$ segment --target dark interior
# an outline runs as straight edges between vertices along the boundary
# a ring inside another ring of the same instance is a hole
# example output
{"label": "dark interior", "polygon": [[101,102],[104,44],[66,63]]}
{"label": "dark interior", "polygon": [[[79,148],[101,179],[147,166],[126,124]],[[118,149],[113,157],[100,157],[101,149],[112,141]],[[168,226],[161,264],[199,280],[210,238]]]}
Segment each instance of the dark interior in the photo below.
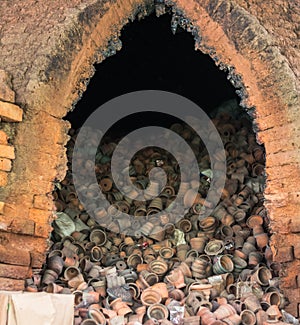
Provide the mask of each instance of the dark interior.
{"label": "dark interior", "polygon": [[[140,21],[135,21],[125,26],[121,33],[122,48],[117,54],[110,57],[95,66],[96,71],[81,99],[77,104],[75,109],[67,115],[66,119],[70,121],[75,129],[79,128],[92,112],[107,101],[117,96],[133,91],[151,89],[155,89],[173,92],[181,95],[193,101],[207,113],[223,102],[234,98],[238,99],[234,88],[227,79],[226,73],[218,69],[213,60],[209,56],[194,50],[194,40],[192,34],[178,28],[174,36],[171,30],[171,15],[167,14],[158,18],[153,14]],[[113,128],[117,131],[118,136],[140,127],[148,125],[158,125],[167,127],[176,121],[173,117],[151,112],[147,113],[135,114],[117,122]]]}

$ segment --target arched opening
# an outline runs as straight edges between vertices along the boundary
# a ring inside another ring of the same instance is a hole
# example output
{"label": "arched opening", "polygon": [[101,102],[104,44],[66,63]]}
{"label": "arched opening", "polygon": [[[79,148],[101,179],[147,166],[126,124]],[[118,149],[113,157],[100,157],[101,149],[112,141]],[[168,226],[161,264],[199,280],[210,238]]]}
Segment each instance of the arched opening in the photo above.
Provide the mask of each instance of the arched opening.
{"label": "arched opening", "polygon": [[[195,51],[193,36],[181,28],[174,37],[171,32],[169,14],[157,19],[153,14],[140,22],[132,23],[122,31],[122,50],[96,67],[96,72],[82,98],[66,117],[73,127],[70,134],[73,138],[67,148],[72,152],[76,137],[76,131],[91,113],[108,100],[128,92],[146,89],[159,89],[176,93],[186,97],[198,104],[213,120],[221,136],[227,155],[226,183],[220,202],[210,217],[201,218],[200,210],[203,206],[203,200],[196,202],[181,221],[175,223],[169,218],[154,223],[150,231],[142,222],[138,223],[139,235],[128,236],[129,224],[123,224],[126,220],[118,215],[111,219],[112,212],[95,205],[98,218],[90,217],[74,193],[71,168],[55,192],[55,202],[58,210],[51,239],[54,241],[47,262],[59,256],[64,260],[64,274],[71,270],[79,270],[83,277],[81,283],[67,279],[56,281],[65,287],[64,291],[77,289],[89,284],[103,298],[107,298],[112,302],[119,297],[123,298],[129,293],[129,304],[133,303],[136,309],[139,305],[133,283],[139,277],[147,282],[144,271],[151,271],[156,280],[148,282],[148,286],[158,283],[184,289],[188,283],[178,283],[179,274],[186,276],[192,283],[198,281],[209,286],[207,301],[223,294],[237,296],[234,287],[246,280],[251,273],[253,281],[263,273],[269,280],[278,274],[278,265],[271,263],[268,242],[268,218],[263,204],[264,174],[264,148],[257,143],[251,118],[239,104],[236,89],[229,83],[226,73],[218,69],[210,56]],[[157,125],[173,129],[179,126],[181,137],[186,132],[192,132],[187,125],[170,115],[149,112],[126,117],[113,125],[103,143],[108,147],[131,131],[144,126]],[[115,208],[127,213],[132,212],[138,218],[145,216],[146,225],[152,222],[150,210],[162,210],[150,199],[145,205],[135,204],[135,200],[127,200],[115,190],[106,172],[100,171],[112,154],[101,147],[101,157],[96,163],[101,187]],[[207,193],[204,187],[209,186],[211,176],[210,161],[204,161],[201,175],[204,186],[197,191],[204,200]],[[217,292],[213,280],[217,276],[228,272],[233,274],[231,286],[226,289],[223,281],[223,291]],[[139,166],[132,163],[134,170],[131,175],[140,185],[147,176],[144,171],[137,171]],[[163,208],[168,206],[171,192],[159,198]],[[161,267],[167,266],[161,275],[153,263],[159,256]],[[45,274],[41,284],[51,291],[53,287]],[[185,307],[190,315],[196,315],[198,311],[187,303]],[[207,258],[205,270],[196,270],[197,263],[201,263]],[[120,284],[113,285],[111,276],[105,273],[109,269]],[[183,234],[183,243],[178,242],[175,234]],[[164,154],[152,148],[155,158]],[[192,142],[197,138],[192,133],[186,140]],[[177,195],[179,187],[168,185]],[[205,155],[200,153],[198,141],[199,164]],[[138,290],[146,289],[137,280]],[[176,289],[169,288],[169,295],[175,294]],[[73,227],[68,228],[67,223],[73,219]],[[167,225],[173,225],[175,229],[163,228]],[[184,273],[183,264],[190,269]],[[101,288],[97,287],[99,280],[103,282]],[[77,302],[78,309],[82,303],[80,298]],[[188,296],[188,292],[182,289],[182,293]],[[94,190],[88,188],[89,196]],[[91,276],[97,269],[99,274]],[[195,83],[194,72],[198,77]],[[78,319],[85,316],[79,313]],[[191,189],[190,184],[184,192]],[[152,232],[155,227],[161,229]],[[145,150],[140,153],[145,157]],[[127,282],[128,288],[122,287]],[[151,167],[161,167],[155,164]],[[141,214],[135,214],[138,209]],[[69,154],[69,167],[71,162]]]}

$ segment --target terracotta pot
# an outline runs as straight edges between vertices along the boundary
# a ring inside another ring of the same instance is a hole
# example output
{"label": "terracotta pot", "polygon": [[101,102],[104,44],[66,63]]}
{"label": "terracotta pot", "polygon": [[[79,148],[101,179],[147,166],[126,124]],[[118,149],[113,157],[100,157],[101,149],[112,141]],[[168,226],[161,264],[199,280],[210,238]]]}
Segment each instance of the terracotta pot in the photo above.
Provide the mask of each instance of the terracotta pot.
{"label": "terracotta pot", "polygon": [[80,324],[83,325],[97,325],[100,324],[96,321],[92,319],[86,319]]}
{"label": "terracotta pot", "polygon": [[240,315],[241,316],[241,320],[243,325],[255,325],[256,321],[256,317],[253,311],[249,310],[245,309],[247,310],[243,310]]}
{"label": "terracotta pot", "polygon": [[148,288],[143,291],[141,295],[141,301],[144,306],[149,306],[153,304],[156,304],[161,302],[162,298],[161,294],[157,292],[157,291],[150,288]]}
{"label": "terracotta pot", "polygon": [[131,308],[124,302],[123,302],[121,298],[118,298],[114,300],[110,303],[111,308],[120,316],[124,316],[132,312]]}
{"label": "terracotta pot", "polygon": [[262,249],[266,247],[267,246],[269,242],[269,238],[268,234],[264,233],[260,233],[255,236],[257,246]]}
{"label": "terracotta pot", "polygon": [[247,308],[255,313],[262,308],[261,307],[259,300],[253,293],[249,293],[244,300],[244,302]]}
{"label": "terracotta pot", "polygon": [[56,255],[49,257],[47,263],[48,269],[49,269],[55,272],[59,275],[60,275],[64,266],[64,262],[62,257],[57,255]]}
{"label": "terracotta pot", "polygon": [[188,277],[192,277],[192,273],[190,268],[186,262],[181,262],[178,267],[178,270],[179,268],[182,272],[184,276]]}
{"label": "terracotta pot", "polygon": [[196,237],[191,239],[190,242],[191,248],[195,250],[200,253],[203,253],[205,248],[206,244],[208,238],[206,236],[204,237]]}
{"label": "terracotta pot", "polygon": [[259,325],[263,325],[264,323],[265,322],[266,322],[268,318],[267,313],[263,310],[259,310],[256,314],[256,324]]}
{"label": "terracotta pot", "polygon": [[189,249],[189,245],[185,244],[181,244],[177,246],[177,257],[178,257],[180,261],[184,261],[186,257],[186,254]]}
{"label": "terracotta pot", "polygon": [[213,270],[215,274],[218,274],[229,273],[233,271],[234,267],[233,261],[231,259],[228,255],[221,255],[223,256],[218,256],[216,261],[213,266]]}
{"label": "terracotta pot", "polygon": [[236,314],[233,314],[226,318],[222,319],[222,323],[223,322],[229,325],[237,325],[241,324],[241,319],[240,315]]}
{"label": "terracotta pot", "polygon": [[93,229],[90,234],[90,240],[91,242],[95,242],[97,246],[98,245],[100,246],[104,245],[107,240],[106,234],[103,230],[99,229]]}
{"label": "terracotta pot", "polygon": [[185,233],[189,232],[192,228],[192,226],[191,222],[187,219],[181,219],[176,225],[178,229],[179,229]]}
{"label": "terracotta pot", "polygon": [[68,282],[68,286],[71,288],[77,289],[80,285],[84,287],[86,287],[86,285],[83,275],[81,273],[76,276],[71,278]]}
{"label": "terracotta pot", "polygon": [[255,252],[251,252],[249,255],[248,265],[253,267],[258,265],[263,259],[263,255],[260,253],[256,251]]}
{"label": "terracotta pot", "polygon": [[58,277],[58,274],[54,271],[48,269],[48,270],[45,271],[42,279],[42,283],[46,285],[47,285],[56,281]]}
{"label": "terracotta pot", "polygon": [[147,315],[150,319],[154,319],[153,318],[157,320],[167,319],[169,315],[169,312],[167,307],[166,306],[159,303],[155,303],[150,306],[149,307],[147,311]]}
{"label": "terracotta pot", "polygon": [[174,289],[169,292],[169,297],[173,299],[178,301],[182,301],[185,297],[185,295],[183,291],[179,289]]}
{"label": "terracotta pot", "polygon": [[152,272],[146,271],[148,270],[143,270],[142,272],[141,270],[140,277],[141,277],[146,281],[149,286],[151,286],[158,282],[159,280],[159,279],[158,275]]}
{"label": "terracotta pot", "polygon": [[186,285],[184,281],[184,276],[181,270],[177,268],[177,269],[172,270],[169,274],[169,275],[165,277],[167,281],[171,283],[173,285],[178,289],[185,287]]}
{"label": "terracotta pot", "polygon": [[106,319],[102,312],[98,309],[91,308],[89,307],[88,315],[92,320],[96,321],[97,324],[106,325]]}
{"label": "terracotta pot", "polygon": [[152,272],[158,275],[158,277],[163,277],[168,270],[168,266],[166,262],[164,261],[155,260],[150,263],[149,267],[151,271]]}
{"label": "terracotta pot", "polygon": [[167,289],[167,284],[163,282],[158,282],[160,283],[156,283],[150,287],[152,288],[152,289],[158,292],[161,296],[163,301],[165,301],[169,296],[168,287]]}
{"label": "terracotta pot", "polygon": [[173,248],[169,247],[163,247],[159,250],[159,254],[162,258],[167,259],[169,259],[173,257],[174,253],[174,252]]}
{"label": "terracotta pot", "polygon": [[275,305],[279,306],[281,302],[280,294],[276,291],[272,291],[274,292],[269,292],[265,293],[262,299],[264,301],[270,304],[271,305]]}
{"label": "terracotta pot", "polygon": [[251,280],[258,283],[259,284],[263,286],[267,286],[269,284],[269,280],[273,279],[272,278],[272,275],[269,269],[263,266],[260,266],[251,276]]}
{"label": "terracotta pot", "polygon": [[224,242],[220,240],[211,240],[210,243],[209,241],[205,247],[205,250],[204,250],[207,255],[217,255],[221,254],[224,250],[225,249],[224,244]]}
{"label": "terracotta pot", "polygon": [[216,319],[221,320],[230,316],[234,314],[236,314],[236,311],[231,305],[227,304],[221,304],[217,310],[213,313],[215,315]]}

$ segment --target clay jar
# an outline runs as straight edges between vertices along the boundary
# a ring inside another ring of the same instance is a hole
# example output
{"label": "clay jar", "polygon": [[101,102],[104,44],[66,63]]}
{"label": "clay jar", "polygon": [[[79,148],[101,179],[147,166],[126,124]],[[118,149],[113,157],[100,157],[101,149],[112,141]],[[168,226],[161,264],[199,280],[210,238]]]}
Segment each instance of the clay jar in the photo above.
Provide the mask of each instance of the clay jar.
{"label": "clay jar", "polygon": [[148,288],[143,291],[141,295],[141,301],[144,306],[149,306],[153,304],[156,304],[161,302],[162,298],[161,294],[155,290],[151,289],[153,288]]}

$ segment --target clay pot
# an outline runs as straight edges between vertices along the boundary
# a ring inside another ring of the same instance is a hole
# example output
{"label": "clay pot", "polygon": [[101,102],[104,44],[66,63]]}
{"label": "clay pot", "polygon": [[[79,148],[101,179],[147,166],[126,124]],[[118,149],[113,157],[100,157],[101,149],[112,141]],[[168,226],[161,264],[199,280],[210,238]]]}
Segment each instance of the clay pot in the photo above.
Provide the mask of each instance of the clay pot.
{"label": "clay pot", "polygon": [[90,252],[90,257],[91,261],[95,262],[99,262],[102,258],[103,256],[102,249],[100,247],[96,246],[92,247],[92,248]]}
{"label": "clay pot", "polygon": [[233,271],[234,267],[233,261],[231,259],[228,255],[224,255],[222,256],[218,256],[216,261],[213,265],[213,270],[215,274],[218,274],[229,273]]}
{"label": "clay pot", "polygon": [[152,288],[152,289],[158,292],[161,296],[163,301],[165,301],[169,296],[167,285],[167,284],[163,282],[158,282],[160,283],[156,283],[150,287]]}
{"label": "clay pot", "polygon": [[227,304],[221,304],[216,310],[213,314],[215,315],[216,319],[221,320],[230,316],[237,313],[236,312],[235,309],[230,305],[226,303]]}
{"label": "clay pot", "polygon": [[59,275],[60,275],[64,266],[64,262],[61,256],[55,255],[50,257],[49,256],[47,263],[48,269],[49,269],[55,272]]}
{"label": "clay pot", "polygon": [[178,289],[185,287],[186,285],[184,281],[184,276],[181,270],[177,268],[177,269],[172,270],[169,275],[165,277],[167,281],[171,283],[173,285]]}
{"label": "clay pot", "polygon": [[68,282],[68,286],[71,288],[77,289],[80,285],[84,287],[87,287],[83,276],[80,272],[77,276],[71,278]]}
{"label": "clay pot", "polygon": [[177,257],[178,257],[180,261],[184,261],[186,257],[187,252],[189,249],[189,245],[185,244],[181,244],[177,246]]}
{"label": "clay pot", "polygon": [[221,254],[224,250],[225,249],[224,244],[224,242],[220,240],[211,240],[210,243],[209,241],[205,247],[205,250],[204,250],[206,254],[211,256],[212,255],[217,255]]}
{"label": "clay pot", "polygon": [[161,294],[155,290],[148,288],[143,291],[141,295],[141,301],[144,306],[148,306],[159,303],[161,302],[162,298]]}
{"label": "clay pot", "polygon": [[66,280],[70,280],[75,277],[79,275],[80,274],[81,274],[80,270],[76,267],[72,266],[68,266],[64,272],[64,277]]}
{"label": "clay pot", "polygon": [[255,282],[256,282],[262,286],[266,286],[269,284],[269,280],[273,279],[272,278],[272,275],[270,271],[270,270],[263,266],[260,266],[251,276],[251,280]]}
{"label": "clay pot", "polygon": [[262,308],[261,307],[259,300],[253,293],[249,293],[244,300],[244,302],[247,308],[255,313]]}
{"label": "clay pot", "polygon": [[150,306],[149,307],[147,311],[147,315],[150,319],[154,319],[153,318],[157,320],[167,319],[169,315],[169,312],[167,307],[166,306],[159,303],[155,303]]}
{"label": "clay pot", "polygon": [[189,232],[192,228],[192,226],[191,222],[187,219],[181,219],[176,225],[178,229],[179,229],[185,233]]}
{"label": "clay pot", "polygon": [[267,246],[269,242],[269,238],[268,234],[265,233],[261,233],[256,235],[255,236],[257,246],[261,249],[265,248]]}
{"label": "clay pot", "polygon": [[249,310],[245,309],[247,310],[243,310],[240,315],[241,316],[241,320],[243,325],[255,325],[256,321],[256,317],[253,311]]}
{"label": "clay pot", "polygon": [[50,285],[48,284],[55,282],[57,280],[58,276],[58,274],[56,272],[49,269],[45,271],[42,279],[42,283],[46,285]]}
{"label": "clay pot", "polygon": [[256,251],[255,252],[251,252],[249,255],[248,265],[252,267],[257,266],[263,259],[263,258],[262,254]]}
{"label": "clay pot", "polygon": [[181,262],[178,267],[178,269],[180,269],[184,276],[188,277],[192,277],[192,273],[190,267],[186,264],[188,263],[182,262]]}
{"label": "clay pot", "polygon": [[91,232],[90,237],[90,241],[96,243],[96,245],[101,246],[102,246],[106,243],[107,237],[106,239],[106,234],[103,230],[99,229],[93,229]]}
{"label": "clay pot", "polygon": [[200,253],[203,253],[206,245],[207,239],[206,235],[205,237],[196,237],[191,239],[190,242],[191,248],[195,250]]}
{"label": "clay pot", "polygon": [[266,322],[268,318],[267,313],[263,310],[259,310],[256,314],[256,324],[259,325],[263,325],[264,323],[265,322]]}
{"label": "clay pot", "polygon": [[132,254],[128,257],[127,262],[127,264],[128,266],[134,268],[135,270],[138,264],[142,264],[143,262],[143,258],[138,254]]}
{"label": "clay pot", "polygon": [[167,247],[163,247],[159,250],[159,254],[162,258],[167,259],[169,259],[173,257],[174,253],[174,252],[173,248]]}
{"label": "clay pot", "polygon": [[272,291],[274,292],[269,292],[265,293],[263,297],[262,296],[262,300],[266,302],[271,305],[275,305],[279,306],[281,302],[281,298],[279,293],[276,291]]}
{"label": "clay pot", "polygon": [[151,286],[157,283],[158,283],[159,279],[158,275],[156,273],[150,272],[146,270],[142,270],[140,274],[140,278],[143,278],[149,286]]}
{"label": "clay pot", "polygon": [[174,289],[169,292],[169,297],[177,301],[182,301],[185,297],[185,295],[183,291],[179,289]]}
{"label": "clay pot", "polygon": [[118,298],[114,300],[110,303],[111,308],[116,312],[118,316],[124,316],[132,312],[131,308],[124,302],[123,302],[121,298]]}
{"label": "clay pot", "polygon": [[49,293],[61,293],[63,289],[63,287],[54,283],[49,283],[45,289],[46,292]]}
{"label": "clay pot", "polygon": [[149,267],[151,271],[152,272],[158,275],[158,277],[163,277],[168,270],[168,266],[166,262],[158,260],[155,260],[150,263]]}
{"label": "clay pot", "polygon": [[92,320],[96,321],[97,324],[106,325],[106,319],[102,312],[98,309],[89,308],[88,314],[89,316]]}

